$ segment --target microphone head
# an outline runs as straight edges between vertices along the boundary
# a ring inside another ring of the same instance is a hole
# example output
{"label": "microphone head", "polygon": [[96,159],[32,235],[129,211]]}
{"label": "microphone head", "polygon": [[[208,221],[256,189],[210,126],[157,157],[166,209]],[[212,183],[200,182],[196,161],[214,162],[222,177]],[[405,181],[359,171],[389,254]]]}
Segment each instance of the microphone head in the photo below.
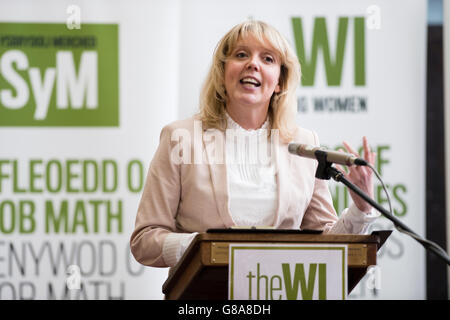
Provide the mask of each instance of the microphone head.
{"label": "microphone head", "polygon": [[289,143],[288,148],[289,153],[296,154],[298,149],[299,145],[298,143]]}

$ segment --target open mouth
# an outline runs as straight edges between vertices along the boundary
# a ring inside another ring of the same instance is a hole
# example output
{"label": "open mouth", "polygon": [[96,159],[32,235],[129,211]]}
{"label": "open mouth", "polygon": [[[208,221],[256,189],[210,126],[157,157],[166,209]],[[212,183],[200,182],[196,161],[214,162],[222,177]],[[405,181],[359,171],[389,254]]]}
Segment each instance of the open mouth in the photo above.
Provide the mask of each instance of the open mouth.
{"label": "open mouth", "polygon": [[253,87],[258,87],[262,84],[259,81],[254,78],[249,77],[245,77],[240,80],[241,85],[242,84],[245,84],[255,86]]}

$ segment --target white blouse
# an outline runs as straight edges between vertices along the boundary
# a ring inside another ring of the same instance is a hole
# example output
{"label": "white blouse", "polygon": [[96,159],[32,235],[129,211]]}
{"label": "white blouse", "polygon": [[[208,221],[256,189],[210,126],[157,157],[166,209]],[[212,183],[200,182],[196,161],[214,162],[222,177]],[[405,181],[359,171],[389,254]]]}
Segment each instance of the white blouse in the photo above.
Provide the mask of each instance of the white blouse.
{"label": "white blouse", "polygon": [[[266,120],[262,127],[256,130],[245,130],[238,124],[227,114],[228,127],[227,131],[226,152],[226,161],[228,185],[229,203],[229,210],[233,220],[237,226],[272,226],[275,216],[277,208],[277,200],[278,196],[274,162],[271,156],[271,145],[267,135],[269,128],[269,120]],[[260,155],[264,152],[264,156]]]}

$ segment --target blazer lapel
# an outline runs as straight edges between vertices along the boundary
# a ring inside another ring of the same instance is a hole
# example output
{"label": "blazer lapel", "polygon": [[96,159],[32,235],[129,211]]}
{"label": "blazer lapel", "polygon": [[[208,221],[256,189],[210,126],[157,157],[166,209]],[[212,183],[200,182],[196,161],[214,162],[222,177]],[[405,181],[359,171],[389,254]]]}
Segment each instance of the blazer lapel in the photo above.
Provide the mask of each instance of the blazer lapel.
{"label": "blazer lapel", "polygon": [[278,203],[275,220],[275,227],[280,225],[280,221],[282,217],[286,215],[287,209],[288,211],[290,201],[289,178],[290,166],[292,157],[289,156],[287,144],[281,143],[275,147],[275,164],[277,184],[278,197]]}
{"label": "blazer lapel", "polygon": [[205,151],[207,164],[209,168],[214,195],[216,201],[217,209],[225,227],[230,227],[234,225],[228,206],[228,196],[226,163],[225,134],[219,130],[215,129],[209,129],[204,131],[203,136],[203,143]]}

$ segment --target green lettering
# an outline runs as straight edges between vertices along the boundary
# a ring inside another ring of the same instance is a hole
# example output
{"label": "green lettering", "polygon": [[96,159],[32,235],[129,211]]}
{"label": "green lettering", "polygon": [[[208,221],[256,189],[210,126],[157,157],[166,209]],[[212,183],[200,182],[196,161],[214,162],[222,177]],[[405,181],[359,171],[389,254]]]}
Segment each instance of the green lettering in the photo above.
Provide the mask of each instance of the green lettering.
{"label": "green lettering", "polygon": [[[282,289],[281,286],[282,280],[280,276],[276,275],[274,276],[272,276],[270,281],[271,293],[271,300],[274,300],[274,296],[273,295],[274,291],[278,291]],[[278,286],[275,287],[274,282],[275,279],[278,280]],[[281,300],[282,296],[280,295],[279,294],[278,300]]]}
{"label": "green lettering", "polygon": [[326,264],[322,264],[324,263],[320,264],[319,265],[319,291],[318,296],[319,294],[319,300],[325,300],[327,299],[326,290],[327,286],[326,285],[327,280],[326,275]]}
{"label": "green lettering", "polygon": [[8,160],[0,160],[0,193],[2,192],[3,180],[10,177],[8,174],[3,173],[2,167],[3,169],[3,164],[8,164],[11,162]]}
{"label": "green lettering", "polygon": [[365,86],[365,77],[366,79],[365,70],[365,22],[364,17],[356,17],[354,20],[354,80],[356,86]]}
{"label": "green lettering", "polygon": [[[128,185],[128,189],[132,192],[138,193],[142,190],[144,182],[144,169],[142,163],[138,160],[133,160],[128,163],[127,173],[128,181],[127,180]],[[133,167],[137,167],[138,172],[134,175],[133,174]],[[132,179],[133,175],[138,178],[137,183]]]}
{"label": "green lettering", "polygon": [[94,232],[97,233],[98,233],[99,229],[98,224],[98,215],[99,209],[98,211],[99,206],[104,202],[101,200],[90,200],[89,203],[93,205],[94,209]]}
{"label": "green lettering", "polygon": [[[376,198],[379,205],[383,206],[383,203],[388,203],[388,201],[387,197],[385,193],[382,185],[377,185],[376,188]],[[387,189],[389,193],[389,190],[390,186],[387,184],[386,185],[386,189]]]}
{"label": "green lettering", "polygon": [[75,211],[73,224],[72,229],[72,233],[75,233],[78,226],[79,226],[83,227],[84,233],[88,233],[88,228],[86,214],[85,209],[84,202],[80,200],[77,200],[75,206]]}
{"label": "green lettering", "polygon": [[268,277],[265,275],[260,275],[260,265],[261,264],[257,263],[257,300],[261,300],[260,293],[260,280],[263,279],[264,279],[265,283],[265,298],[267,301],[268,297]]}
{"label": "green lettering", "polygon": [[[96,191],[98,187],[98,168],[97,163],[93,160],[87,160],[83,161],[83,191],[87,193],[91,193]],[[93,181],[93,182],[91,186],[89,186],[88,179],[89,175]],[[91,168],[91,171],[89,171],[89,168]]]}
{"label": "green lettering", "polygon": [[290,265],[286,263],[282,264],[283,275],[285,286],[286,296],[288,300],[297,300],[299,284],[300,284],[302,295],[302,300],[311,300],[313,295],[314,289],[314,282],[317,268],[317,264],[310,264],[309,271],[308,279],[308,283],[306,283],[306,278],[303,263],[296,264],[295,269],[293,282],[291,279]]}
{"label": "green lettering", "polygon": [[407,212],[407,205],[405,201],[400,197],[399,193],[402,192],[405,194],[407,192],[407,188],[406,186],[402,184],[397,184],[399,185],[395,185],[393,189],[393,196],[398,202],[401,206],[401,210],[393,209],[395,215],[401,217],[399,216],[404,216]]}
{"label": "green lettering", "polygon": [[[7,200],[0,203],[0,229],[1,233],[5,234],[9,234],[13,232],[15,227],[15,207],[13,201],[9,200]],[[7,212],[9,212],[10,222],[10,227],[6,226],[5,220],[7,220],[6,215]]]}
{"label": "green lettering", "polygon": [[76,193],[80,191],[80,190],[73,187],[73,180],[76,180],[74,179],[79,178],[79,174],[72,171],[72,166],[79,163],[79,161],[77,160],[67,160],[66,165],[66,178],[67,176],[66,186],[67,192],[72,193]]}
{"label": "green lettering", "polygon": [[[57,160],[51,160],[47,162],[46,169],[46,187],[49,192],[54,193],[60,192],[62,187],[62,167],[61,163]],[[56,177],[56,184],[54,187],[51,183],[52,177]],[[56,174],[51,174],[52,170],[56,170]]]}
{"label": "green lettering", "polygon": [[380,145],[378,146],[377,147],[377,158],[376,162],[378,174],[379,173],[381,177],[382,175],[382,165],[383,167],[386,163],[387,164],[391,162],[389,160],[384,158],[383,155],[384,151],[389,150],[390,150],[390,146],[388,145]]}
{"label": "green lettering", "polygon": [[118,233],[122,233],[122,200],[118,200],[118,209],[116,213],[111,212],[111,203],[109,200],[107,203],[107,232],[111,234],[112,226],[112,222],[113,220],[117,220],[118,228],[117,226],[117,231]]}
{"label": "green lettering", "polygon": [[50,229],[52,229],[54,233],[59,233],[62,225],[64,228],[64,232],[68,232],[68,201],[66,200],[61,201],[60,210],[57,212],[55,212],[52,201],[48,199],[45,203],[45,210],[46,214],[45,217],[46,223],[45,232],[50,234]]}
{"label": "green lettering", "polygon": [[248,279],[249,277],[249,300],[252,300],[252,279],[256,277],[253,275],[252,274],[250,270],[249,273],[247,276]]}
{"label": "green lettering", "polygon": [[36,179],[42,178],[44,174],[36,172],[35,166],[41,164],[42,164],[42,160],[30,160],[30,171],[29,178],[30,188],[30,192],[38,193],[44,191],[40,188],[35,187],[35,183]]}
{"label": "green lettering", "polygon": [[[35,207],[34,202],[29,200],[20,201],[19,207],[20,209],[20,220],[19,227],[20,233],[30,233],[34,232],[35,228],[35,221],[34,217]],[[25,221],[29,221],[28,222],[29,227],[27,229],[25,226]]]}
{"label": "green lettering", "polygon": [[14,193],[24,193],[27,191],[23,188],[20,188],[18,184],[18,179],[19,181],[18,174],[18,162],[19,161],[15,160],[13,162],[13,178],[14,176],[13,183],[13,187]]}
{"label": "green lettering", "polygon": [[[117,163],[112,160],[103,160],[102,162],[102,166],[103,188],[102,192],[108,192],[106,193],[114,192],[117,190],[118,182],[118,172]],[[112,177],[112,185],[108,187],[107,177]]]}
{"label": "green lettering", "polygon": [[348,23],[348,17],[339,17],[338,30],[336,45],[335,58],[333,62],[330,54],[328,36],[327,32],[326,19],[323,17],[318,17],[314,19],[313,37],[312,44],[311,53],[307,59],[305,50],[304,37],[301,18],[297,17],[292,18],[292,23],[297,53],[302,69],[302,78],[301,82],[303,86],[313,86],[314,84],[317,60],[319,49],[321,49],[323,54],[327,81],[329,86],[339,86],[341,82],[343,65]]}

